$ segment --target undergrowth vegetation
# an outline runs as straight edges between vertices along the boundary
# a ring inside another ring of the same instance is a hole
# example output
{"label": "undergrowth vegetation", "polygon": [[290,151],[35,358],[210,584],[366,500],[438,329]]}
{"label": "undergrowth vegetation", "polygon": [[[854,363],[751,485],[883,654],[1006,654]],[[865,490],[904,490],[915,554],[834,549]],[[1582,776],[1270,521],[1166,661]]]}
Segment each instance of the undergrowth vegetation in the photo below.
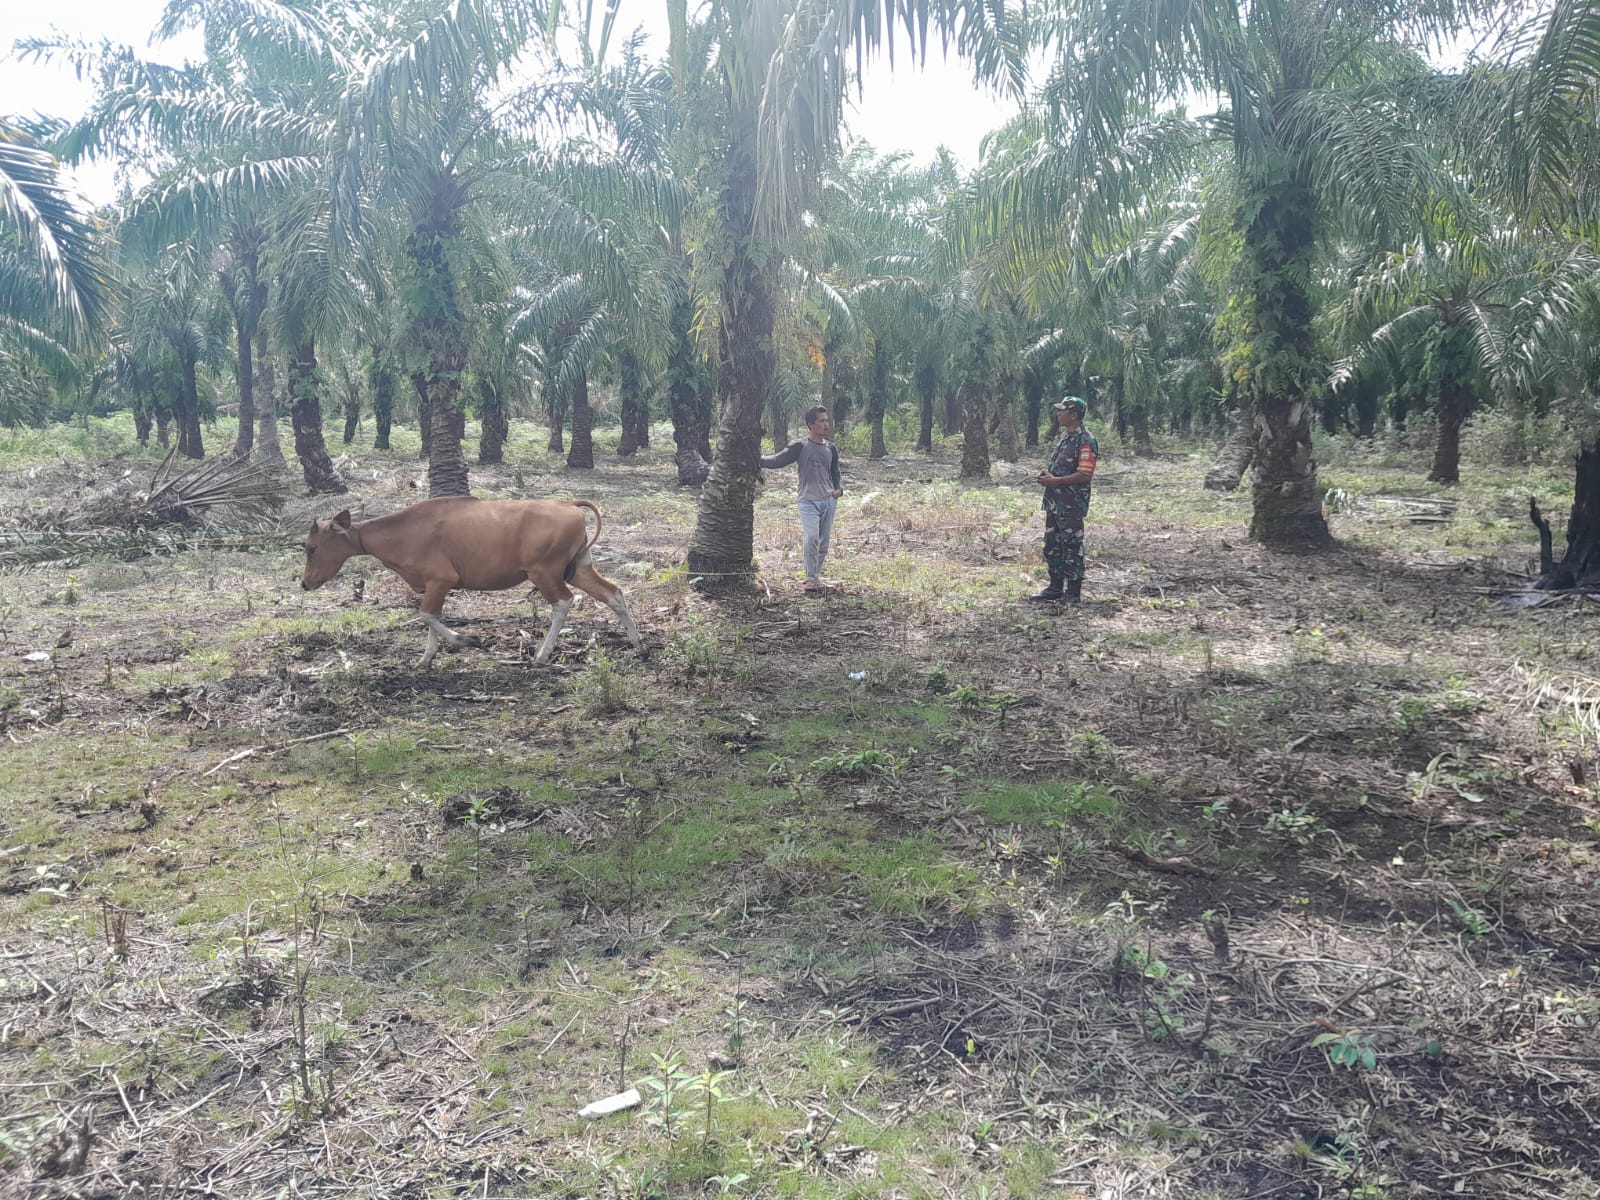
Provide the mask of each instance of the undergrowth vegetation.
{"label": "undergrowth vegetation", "polygon": [[[1201,493],[1202,453],[1125,460],[1111,439],[1090,522],[1088,603],[1077,613],[1026,605],[1041,576],[1034,491],[1007,482],[962,489],[945,461],[870,464],[851,455],[834,562],[843,596],[803,595],[789,494],[773,487],[756,508],[764,586],[754,600],[711,602],[687,589],[681,571],[685,501],[664,455],[578,475],[514,428],[509,467],[476,475],[482,494],[591,494],[606,508],[600,569],[625,584],[647,644],[634,654],[607,611],[580,603],[549,667],[530,665],[548,613],[515,593],[453,595],[446,615],[485,644],[415,669],[420,637],[403,585],[366,559],[311,595],[298,590],[296,538],[318,509],[293,501],[278,548],[51,564],[6,576],[0,771],[0,1187],[9,1194],[683,1197],[1408,1196],[1594,1196],[1600,1069],[1600,689],[1592,677],[1593,607],[1517,610],[1473,590],[1525,569],[1535,546],[1511,493],[1532,486],[1559,511],[1559,469],[1465,481],[1450,523],[1414,524],[1375,500],[1423,493],[1418,463],[1333,462],[1340,550],[1319,559],[1273,557],[1243,541],[1248,501]],[[102,470],[77,431],[0,436],[7,505],[24,509],[41,483]],[[412,500],[414,463],[359,450],[349,469],[369,516]],[[641,1103],[590,1122],[580,1107],[635,1087]]]}

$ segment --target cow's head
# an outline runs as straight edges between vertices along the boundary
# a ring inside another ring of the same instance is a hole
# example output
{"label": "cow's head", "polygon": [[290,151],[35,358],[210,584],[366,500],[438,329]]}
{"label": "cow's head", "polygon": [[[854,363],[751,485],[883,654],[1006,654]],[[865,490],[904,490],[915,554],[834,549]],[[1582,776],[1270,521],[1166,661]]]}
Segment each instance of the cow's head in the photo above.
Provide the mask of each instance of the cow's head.
{"label": "cow's head", "polygon": [[352,530],[350,513],[346,509],[327,521],[314,521],[306,542],[306,558],[302,582],[303,590],[313,590],[335,576],[348,558],[360,551],[359,542]]}

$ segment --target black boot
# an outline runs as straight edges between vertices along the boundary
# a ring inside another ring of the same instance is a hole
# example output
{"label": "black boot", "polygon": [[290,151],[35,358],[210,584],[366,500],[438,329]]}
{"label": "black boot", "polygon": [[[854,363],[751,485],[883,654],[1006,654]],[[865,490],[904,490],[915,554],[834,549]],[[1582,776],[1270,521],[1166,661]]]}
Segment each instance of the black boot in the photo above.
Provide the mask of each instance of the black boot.
{"label": "black boot", "polygon": [[1059,603],[1066,605],[1081,605],[1082,578],[1067,581],[1064,595],[1060,598]]}
{"label": "black boot", "polygon": [[1064,583],[1063,577],[1052,574],[1048,588],[1028,598],[1032,601],[1048,603],[1055,603],[1062,600],[1064,593],[1063,589]]}

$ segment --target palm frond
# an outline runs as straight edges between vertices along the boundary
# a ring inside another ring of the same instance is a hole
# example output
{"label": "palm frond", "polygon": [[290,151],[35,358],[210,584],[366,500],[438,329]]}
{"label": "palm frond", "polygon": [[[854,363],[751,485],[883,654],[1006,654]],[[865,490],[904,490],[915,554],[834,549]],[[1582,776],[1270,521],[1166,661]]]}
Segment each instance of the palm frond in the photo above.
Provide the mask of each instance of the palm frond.
{"label": "palm frond", "polygon": [[51,304],[51,313],[11,313],[25,320],[58,319],[70,338],[84,344],[98,332],[105,318],[112,285],[98,229],[67,189],[56,160],[13,123],[0,118],[0,229],[10,227],[34,262]]}

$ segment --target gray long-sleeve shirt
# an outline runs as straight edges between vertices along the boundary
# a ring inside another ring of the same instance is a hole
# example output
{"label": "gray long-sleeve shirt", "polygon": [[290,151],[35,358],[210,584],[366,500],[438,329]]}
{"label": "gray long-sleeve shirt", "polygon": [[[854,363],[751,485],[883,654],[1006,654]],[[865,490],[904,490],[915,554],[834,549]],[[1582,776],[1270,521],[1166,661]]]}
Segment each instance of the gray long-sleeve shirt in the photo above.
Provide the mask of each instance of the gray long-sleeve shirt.
{"label": "gray long-sleeve shirt", "polygon": [[779,468],[798,462],[798,500],[824,500],[832,498],[834,492],[842,489],[837,446],[830,442],[816,442],[807,437],[793,441],[777,454],[761,457],[760,463],[763,468]]}

